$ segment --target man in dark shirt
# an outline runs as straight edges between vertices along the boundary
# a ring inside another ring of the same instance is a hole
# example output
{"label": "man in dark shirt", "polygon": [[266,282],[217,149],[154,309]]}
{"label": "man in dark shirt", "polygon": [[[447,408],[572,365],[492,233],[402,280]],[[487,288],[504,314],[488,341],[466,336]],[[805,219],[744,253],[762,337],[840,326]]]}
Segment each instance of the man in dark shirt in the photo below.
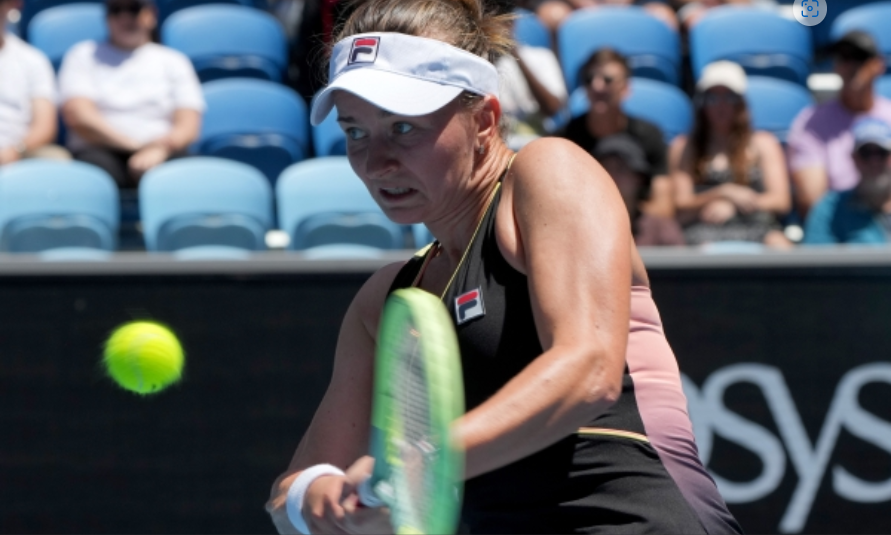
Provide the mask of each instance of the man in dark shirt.
{"label": "man in dark shirt", "polygon": [[580,70],[580,77],[584,85],[591,108],[586,114],[573,118],[560,135],[574,142],[594,156],[600,141],[607,137],[623,132],[635,141],[643,151],[654,176],[650,195],[645,211],[666,217],[673,217],[674,213],[670,181],[667,175],[667,150],[661,130],[655,125],[642,119],[627,116],[620,106],[629,93],[630,68],[625,57],[610,48],[603,48],[594,53]]}

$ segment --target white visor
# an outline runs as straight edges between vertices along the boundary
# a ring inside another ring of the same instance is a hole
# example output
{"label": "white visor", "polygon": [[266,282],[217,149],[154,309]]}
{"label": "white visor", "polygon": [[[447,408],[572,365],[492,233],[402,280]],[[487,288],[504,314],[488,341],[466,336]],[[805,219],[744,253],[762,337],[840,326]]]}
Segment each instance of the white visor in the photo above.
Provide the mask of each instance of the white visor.
{"label": "white visor", "polygon": [[310,122],[315,125],[322,123],[334,106],[332,96],[335,90],[348,91],[384,110],[398,115],[415,116],[428,114],[440,109],[465,91],[477,94],[498,96],[499,75],[494,65],[481,57],[438,40],[397,33],[371,33],[351,36],[335,44],[329,67],[329,84],[314,97],[311,108]]}

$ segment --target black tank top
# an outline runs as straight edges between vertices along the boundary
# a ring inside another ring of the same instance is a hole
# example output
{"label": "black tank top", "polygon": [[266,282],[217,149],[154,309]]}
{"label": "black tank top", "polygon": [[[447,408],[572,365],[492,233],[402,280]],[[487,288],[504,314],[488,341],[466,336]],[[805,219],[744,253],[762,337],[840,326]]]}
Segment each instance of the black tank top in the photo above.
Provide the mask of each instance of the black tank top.
{"label": "black tank top", "polygon": [[[501,253],[495,235],[495,221],[501,194],[500,181],[475,234],[459,266],[442,298],[455,323],[460,347],[465,385],[466,410],[469,411],[488,399],[543,352],[538,336],[531,306],[527,277],[510,266]],[[592,422],[598,426],[644,434],[644,429],[633,405],[625,407],[622,402],[633,401],[633,397],[623,396],[610,410]],[[424,263],[436,248],[435,244],[423,250],[402,268],[391,286],[390,291],[415,285]],[[624,375],[631,383],[627,368]]]}
{"label": "black tank top", "polygon": [[[461,530],[470,533],[563,533],[589,531],[608,526],[626,526],[630,534],[650,530],[666,533],[702,533],[704,528],[662,465],[654,448],[649,444],[635,398],[633,382],[626,365],[620,399],[578,432],[525,458],[466,481]],[[499,250],[495,233],[495,220],[501,196],[500,180],[466,252],[442,298],[456,326],[463,369],[466,409],[470,411],[485,401],[543,353],[533,316],[527,277],[509,265]],[[435,248],[435,243],[411,259],[398,273],[389,291],[416,285]]]}

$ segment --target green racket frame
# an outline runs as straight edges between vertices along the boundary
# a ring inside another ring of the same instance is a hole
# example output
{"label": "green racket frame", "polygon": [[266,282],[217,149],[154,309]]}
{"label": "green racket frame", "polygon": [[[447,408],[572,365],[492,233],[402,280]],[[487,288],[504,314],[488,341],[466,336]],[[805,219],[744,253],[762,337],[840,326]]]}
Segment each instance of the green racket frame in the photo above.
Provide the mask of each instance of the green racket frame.
{"label": "green racket frame", "polygon": [[[383,312],[377,346],[372,417],[371,454],[376,460],[370,483],[371,488],[381,501],[391,508],[391,517],[396,533],[453,534],[457,529],[463,486],[464,456],[453,444],[450,435],[451,424],[464,414],[464,396],[459,347],[451,318],[441,300],[432,294],[416,288],[395,290],[388,299]],[[429,499],[435,504],[430,519],[400,518],[394,496],[391,466],[400,462],[396,445],[402,436],[402,424],[392,379],[400,358],[400,349],[408,325],[417,330],[429,399],[429,420],[439,452],[430,468],[435,484]]]}

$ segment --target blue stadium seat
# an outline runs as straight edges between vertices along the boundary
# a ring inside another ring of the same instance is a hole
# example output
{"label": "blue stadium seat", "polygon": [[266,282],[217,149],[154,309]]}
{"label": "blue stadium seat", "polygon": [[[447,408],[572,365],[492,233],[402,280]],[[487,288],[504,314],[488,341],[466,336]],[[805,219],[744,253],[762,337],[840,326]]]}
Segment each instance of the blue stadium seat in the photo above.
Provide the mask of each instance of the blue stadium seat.
{"label": "blue stadium seat", "polygon": [[229,249],[252,250],[265,250],[265,236],[273,222],[272,189],[263,175],[251,166],[218,158],[195,157],[170,161],[154,168],[145,174],[139,185],[139,200],[146,246],[149,251],[180,251],[197,247],[206,248],[212,245],[222,251]]}
{"label": "blue stadium seat", "polygon": [[324,121],[317,126],[312,127],[312,133],[314,150],[317,157],[346,155],[346,138],[344,133],[337,121],[337,113],[334,111],[328,115]]}
{"label": "blue stadium seat", "polygon": [[291,236],[290,248],[297,250],[336,244],[350,244],[375,247],[379,249],[402,249],[404,244],[403,228],[386,217],[353,170],[345,157],[328,157],[310,160],[293,165],[283,172],[276,187],[276,194],[280,227]]}
{"label": "blue stadium seat", "polygon": [[887,75],[876,80],[874,87],[876,92],[881,95],[887,98],[891,99],[891,76]]}
{"label": "blue stadium seat", "polygon": [[726,6],[711,9],[692,29],[690,35],[690,52],[694,78],[698,79],[707,64],[720,60],[729,60],[739,63],[748,74],[771,76],[784,79],[805,85],[809,74],[812,55],[812,41],[809,29],[795,21],[784,18],[775,12],[754,8]]}
{"label": "blue stadium seat", "polygon": [[41,160],[27,160],[0,167],[0,250],[11,252],[38,252],[61,248],[72,249],[114,250],[119,221],[119,203],[117,186],[109,175],[99,168],[80,162],[64,162]]}
{"label": "blue stadium seat", "polygon": [[202,155],[223,157],[251,164],[263,172],[272,184],[286,167],[307,157],[309,148],[309,124],[306,103],[294,91],[282,85],[263,80],[247,79],[228,79],[209,82],[203,86],[207,107],[202,124],[202,131],[196,149]]}
{"label": "blue stadium seat", "polygon": [[533,12],[523,9],[517,9],[513,11],[516,17],[513,30],[514,39],[521,44],[534,47],[551,48],[551,37],[549,31]]}
{"label": "blue stadium seat", "polygon": [[[670,143],[677,135],[688,133],[692,127],[693,117],[692,103],[685,93],[675,86],[670,84],[644,78],[632,78],[629,97],[623,102],[623,109],[627,115],[646,120],[655,124],[661,129],[666,143]],[[577,117],[587,112],[590,106],[584,88],[579,87],[570,95],[569,108],[571,117]]]}
{"label": "blue stadium seat", "polygon": [[[837,0],[831,3],[823,21],[817,25],[810,28],[816,49],[819,50],[831,42],[830,35],[836,20],[842,15],[848,11],[866,5],[881,2],[882,0]],[[800,4],[801,0],[795,2],[787,0],[783,0],[782,4]]]}
{"label": "blue stadium seat", "polygon": [[166,19],[174,13],[180,10],[202,5],[215,4],[242,5],[240,6],[264,8],[266,4],[264,0],[156,0],[159,16],[159,21],[163,23]]}
{"label": "blue stadium seat", "polygon": [[236,77],[257,78],[280,82],[287,65],[287,40],[280,23],[271,15],[254,8],[237,5],[205,5],[180,10],[170,16],[163,24],[161,30],[162,43],[180,51],[190,58],[201,81],[206,82],[217,79]]}
{"label": "blue stadium seat", "polygon": [[95,4],[101,7],[103,6],[102,0],[24,0],[19,25],[19,29],[24,37],[30,41],[30,23],[35,16],[42,11],[56,6],[87,3]]}
{"label": "blue stadium seat", "polygon": [[752,127],[757,130],[765,130],[769,131],[778,137],[780,141],[785,142],[791,123],[801,110],[806,107],[814,104],[814,99],[808,90],[799,84],[774,78],[758,76],[749,76],[746,99],[751,115]]}
{"label": "blue stadium seat", "polygon": [[92,40],[101,42],[107,40],[107,27],[105,19],[105,9],[102,3],[78,3],[58,6],[45,9],[32,18],[30,23],[29,32],[29,40],[31,44],[43,52],[49,59],[57,71],[66,52],[75,44],[87,40]]}
{"label": "blue stadium seat", "polygon": [[594,52],[605,47],[613,48],[627,57],[634,76],[650,78],[674,84],[678,84],[681,59],[679,35],[665,24],[638,7],[600,7],[575,11],[560,27],[557,36],[561,63],[568,88],[570,92],[580,85],[579,71]]}
{"label": "blue stadium seat", "polygon": [[412,231],[415,248],[419,249],[433,242],[435,239],[427,227],[422,223],[418,223],[413,225],[412,226]]}
{"label": "blue stadium seat", "polygon": [[[891,36],[889,32],[891,28],[891,2],[886,1],[848,9],[837,17],[831,26],[829,42],[833,42],[852,30],[861,30],[870,33],[875,40],[880,52],[886,57],[886,62],[891,59]],[[839,4],[835,3],[833,7]]]}

